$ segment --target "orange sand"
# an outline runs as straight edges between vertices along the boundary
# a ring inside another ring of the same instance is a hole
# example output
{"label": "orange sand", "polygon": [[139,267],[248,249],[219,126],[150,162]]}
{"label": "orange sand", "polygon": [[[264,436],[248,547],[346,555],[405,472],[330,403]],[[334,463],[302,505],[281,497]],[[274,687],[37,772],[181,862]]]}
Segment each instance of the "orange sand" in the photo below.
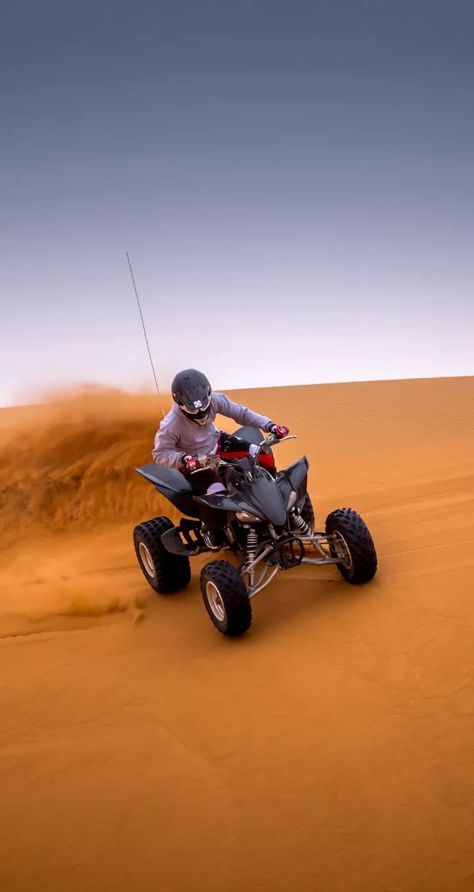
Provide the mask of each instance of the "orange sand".
{"label": "orange sand", "polygon": [[253,601],[254,625],[243,639],[227,640],[213,629],[199,597],[198,576],[206,557],[194,559],[192,585],[180,594],[160,598],[148,587],[136,563],[131,542],[132,525],[154,515],[173,511],[131,468],[148,460],[160,409],[156,398],[94,392],[38,406],[0,411],[0,792],[0,890],[73,892],[238,892],[249,889],[283,892],[461,892],[474,889],[473,716],[474,378],[297,387],[234,393],[234,397],[290,426],[299,439],[281,445],[276,457],[281,467],[306,452],[310,460],[310,489],[320,523],[332,508],[351,505],[364,516],[374,537],[380,560],[379,574],[369,586],[351,589],[332,568],[303,567],[280,576]]}

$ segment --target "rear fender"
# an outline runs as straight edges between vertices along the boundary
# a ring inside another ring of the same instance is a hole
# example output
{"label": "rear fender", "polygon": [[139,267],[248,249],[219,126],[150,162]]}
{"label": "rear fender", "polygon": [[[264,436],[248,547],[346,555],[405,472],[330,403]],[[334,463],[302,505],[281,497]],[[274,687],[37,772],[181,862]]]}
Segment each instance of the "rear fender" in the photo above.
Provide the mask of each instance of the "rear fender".
{"label": "rear fender", "polygon": [[190,517],[199,518],[199,513],[193,495],[193,491],[191,485],[181,472],[176,469],[153,463],[136,469],[137,473],[152,483],[160,494],[170,501],[180,512]]}

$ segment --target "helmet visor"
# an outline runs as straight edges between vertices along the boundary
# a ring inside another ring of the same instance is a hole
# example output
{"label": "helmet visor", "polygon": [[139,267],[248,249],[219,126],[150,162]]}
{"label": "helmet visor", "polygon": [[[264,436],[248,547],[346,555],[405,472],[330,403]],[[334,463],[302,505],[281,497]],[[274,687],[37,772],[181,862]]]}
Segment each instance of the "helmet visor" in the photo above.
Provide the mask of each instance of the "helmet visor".
{"label": "helmet visor", "polygon": [[203,402],[198,400],[191,406],[180,403],[178,404],[180,409],[186,414],[197,416],[202,416],[202,414],[206,413],[210,406],[211,400],[211,395]]}

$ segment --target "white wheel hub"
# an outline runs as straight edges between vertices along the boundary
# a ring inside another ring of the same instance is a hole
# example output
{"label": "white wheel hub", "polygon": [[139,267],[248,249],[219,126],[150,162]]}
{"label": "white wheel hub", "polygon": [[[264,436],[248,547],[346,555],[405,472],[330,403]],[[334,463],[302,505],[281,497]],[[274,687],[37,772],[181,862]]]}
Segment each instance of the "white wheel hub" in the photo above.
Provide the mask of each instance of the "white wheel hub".
{"label": "white wheel hub", "polygon": [[335,531],[333,535],[333,543],[338,557],[343,565],[347,570],[351,570],[353,566],[352,558],[350,550],[343,536],[339,531]]}
{"label": "white wheel hub", "polygon": [[226,618],[226,612],[224,603],[222,597],[216,584],[209,579],[206,584],[206,588],[205,590],[208,603],[214,615],[219,622],[224,622]]}
{"label": "white wheel hub", "polygon": [[139,544],[139,553],[147,574],[152,578],[156,578],[156,569],[151,555],[146,545],[142,541]]}

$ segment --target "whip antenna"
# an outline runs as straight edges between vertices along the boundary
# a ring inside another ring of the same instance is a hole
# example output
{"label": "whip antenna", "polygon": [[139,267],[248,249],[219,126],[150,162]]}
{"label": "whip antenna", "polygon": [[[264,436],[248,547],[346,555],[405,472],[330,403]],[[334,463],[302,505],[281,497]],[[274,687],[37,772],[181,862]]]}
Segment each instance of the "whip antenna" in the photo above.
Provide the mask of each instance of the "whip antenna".
{"label": "whip antenna", "polygon": [[126,251],[126,255],[134,290],[138,307],[142,325],[145,340],[156,387],[160,402],[163,417],[165,417],[162,401],[154,365],[150,348],[145,325],[141,306],[137,289],[128,251]]}

